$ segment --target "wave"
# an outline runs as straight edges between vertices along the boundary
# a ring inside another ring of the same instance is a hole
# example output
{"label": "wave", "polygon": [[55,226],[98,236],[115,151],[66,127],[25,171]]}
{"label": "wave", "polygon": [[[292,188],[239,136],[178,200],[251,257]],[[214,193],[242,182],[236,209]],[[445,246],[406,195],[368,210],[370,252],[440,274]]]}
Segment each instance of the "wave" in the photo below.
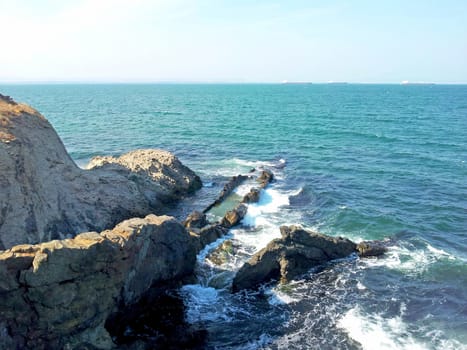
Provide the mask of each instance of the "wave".
{"label": "wave", "polygon": [[425,345],[419,342],[412,337],[407,329],[407,325],[403,321],[401,316],[397,316],[392,318],[385,318],[379,314],[374,314],[364,315],[358,306],[346,313],[337,323],[338,328],[345,330],[351,338],[360,343],[363,349],[408,349],[413,350],[422,349],[426,349]]}
{"label": "wave", "polygon": [[457,257],[442,250],[434,247],[427,243],[425,243],[425,248],[414,249],[413,247],[399,246],[395,246],[389,247],[389,250],[382,259],[366,259],[362,261],[369,266],[374,267],[383,266],[387,268],[398,270],[402,272],[418,274],[425,271],[433,264],[443,260],[454,261],[458,260],[462,261],[462,258]]}
{"label": "wave", "polygon": [[441,332],[429,332],[424,335],[430,340],[427,342],[414,338],[409,328],[408,324],[404,322],[403,317],[405,310],[404,304],[402,304],[399,316],[387,318],[382,315],[377,313],[371,314],[365,314],[358,306],[347,311],[342,318],[337,321],[337,327],[343,329],[351,338],[359,343],[363,349],[403,349],[412,350],[425,349],[466,350],[467,346],[453,339],[446,339]]}

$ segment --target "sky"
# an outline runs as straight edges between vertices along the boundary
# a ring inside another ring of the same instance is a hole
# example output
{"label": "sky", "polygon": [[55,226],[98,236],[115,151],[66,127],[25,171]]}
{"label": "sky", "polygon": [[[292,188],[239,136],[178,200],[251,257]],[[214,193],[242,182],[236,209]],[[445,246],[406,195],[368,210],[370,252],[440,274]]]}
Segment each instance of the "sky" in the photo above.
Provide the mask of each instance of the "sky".
{"label": "sky", "polygon": [[268,0],[43,0],[0,0],[0,82],[236,82],[240,83],[298,81],[320,82],[339,81],[370,83],[398,83],[405,80],[413,82],[467,83],[467,0],[393,0],[389,1],[297,0],[280,1]]}

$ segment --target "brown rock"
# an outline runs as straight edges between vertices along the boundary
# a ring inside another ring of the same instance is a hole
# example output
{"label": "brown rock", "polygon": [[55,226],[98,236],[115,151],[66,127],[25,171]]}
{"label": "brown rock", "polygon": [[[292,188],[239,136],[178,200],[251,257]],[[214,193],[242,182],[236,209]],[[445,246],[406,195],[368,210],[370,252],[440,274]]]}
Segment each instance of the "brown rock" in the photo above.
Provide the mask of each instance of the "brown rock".
{"label": "brown rock", "polygon": [[209,224],[204,213],[197,211],[193,211],[187,218],[183,223],[183,225],[187,228],[196,228],[200,229]]}
{"label": "brown rock", "polygon": [[388,244],[383,241],[364,241],[357,244],[356,249],[359,256],[362,257],[378,256],[382,255],[387,252],[387,245]]}
{"label": "brown rock", "polygon": [[234,226],[240,222],[246,214],[248,209],[246,205],[242,203],[232,210],[228,211],[222,219],[221,221],[221,225],[228,228]]}
{"label": "brown rock", "polygon": [[200,179],[189,169],[182,165],[176,157],[166,151],[154,150],[140,150],[131,152],[118,158],[110,157],[97,157],[91,163],[90,170],[84,170],[77,167],[68,154],[56,132],[47,120],[38,112],[27,105],[16,103],[12,100],[3,96],[0,101],[0,249],[5,249],[20,244],[28,243],[32,244],[58,239],[70,238],[80,232],[101,230],[112,227],[122,220],[151,213],[163,213],[166,204],[200,187]]}
{"label": "brown rock", "polygon": [[150,215],[143,219],[133,219],[122,222],[113,229],[100,233],[90,232],[78,235],[73,239],[43,243],[35,246],[26,245],[8,250],[0,254],[0,327],[17,347],[40,349],[53,348],[74,348],[80,344],[87,344],[104,349],[112,348],[114,344],[104,327],[105,320],[120,307],[134,303],[147,293],[153,285],[179,279],[192,273],[197,253],[191,242],[191,238],[182,225],[170,217]]}
{"label": "brown rock", "polygon": [[265,188],[269,183],[273,181],[274,177],[274,176],[271,170],[267,169],[266,169],[264,170],[263,170],[257,180],[259,182],[260,186],[260,188]]}
{"label": "brown rock", "polygon": [[256,188],[254,188],[250,189],[250,192],[245,195],[242,200],[243,203],[255,203],[259,201],[260,197],[260,190]]}
{"label": "brown rock", "polygon": [[248,262],[243,265],[234,278],[232,288],[234,292],[243,289],[252,289],[263,283],[267,282],[272,279],[279,279],[283,282],[288,281],[306,272],[313,267],[320,265],[331,260],[345,257],[355,252],[356,245],[349,240],[339,237],[332,237],[306,230],[296,226],[281,226],[281,232],[282,238],[273,240],[263,249],[254,255]]}

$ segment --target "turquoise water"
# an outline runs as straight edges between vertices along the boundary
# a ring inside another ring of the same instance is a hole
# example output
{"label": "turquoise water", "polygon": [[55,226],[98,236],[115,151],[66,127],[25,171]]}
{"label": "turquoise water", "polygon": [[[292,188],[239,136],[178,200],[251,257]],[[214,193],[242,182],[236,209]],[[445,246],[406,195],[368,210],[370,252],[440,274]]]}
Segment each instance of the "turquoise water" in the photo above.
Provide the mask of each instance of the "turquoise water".
{"label": "turquoise water", "polygon": [[[0,85],[0,92],[35,107],[51,121],[71,155],[79,164],[84,164],[92,155],[119,154],[135,148],[167,148],[201,175],[205,183],[212,182],[215,190],[225,178],[255,166],[285,160],[288,166],[276,171],[279,180],[264,194],[269,201],[263,208],[251,207],[255,227],[266,227],[273,232],[281,223],[299,223],[331,235],[341,235],[355,240],[393,238],[393,246],[386,258],[367,261],[352,259],[332,266],[288,288],[286,296],[276,288],[266,294],[266,301],[259,297],[241,311],[239,296],[230,296],[209,286],[192,287],[186,298],[189,305],[195,292],[232,306],[230,319],[210,319],[199,304],[193,322],[202,322],[209,330],[210,346],[220,348],[460,348],[467,344],[467,86],[398,86],[398,85]],[[256,320],[253,325],[239,316],[243,312]],[[276,304],[269,293],[278,293],[284,297]]]}

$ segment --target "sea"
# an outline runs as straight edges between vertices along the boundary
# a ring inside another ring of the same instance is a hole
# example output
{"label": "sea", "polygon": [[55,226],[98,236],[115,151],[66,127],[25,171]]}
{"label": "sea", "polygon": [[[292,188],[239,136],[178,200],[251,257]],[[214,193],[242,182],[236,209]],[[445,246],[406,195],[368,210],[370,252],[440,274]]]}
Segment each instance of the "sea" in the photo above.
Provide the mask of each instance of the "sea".
{"label": "sea", "polygon": [[[271,168],[276,180],[263,191],[259,203],[249,205],[246,217],[224,237],[208,246],[198,255],[196,283],[186,285],[179,290],[186,306],[186,321],[207,331],[207,349],[467,349],[467,85],[275,84],[11,84],[0,86],[0,92],[35,107],[51,122],[74,160],[82,167],[95,155],[118,155],[136,148],[161,148],[171,151],[202,177],[204,188],[186,201],[186,210],[201,209],[216,195],[230,176],[247,173],[252,169]],[[230,292],[231,279],[242,264],[274,238],[280,237],[279,226],[294,224],[333,236],[342,236],[358,242],[364,240],[386,240],[390,250],[383,256],[376,258],[349,257],[314,269],[285,285],[268,284],[255,291]],[[234,242],[237,253],[229,255],[219,267],[209,257],[226,239]],[[247,189],[241,185],[236,191],[241,196]]]}

